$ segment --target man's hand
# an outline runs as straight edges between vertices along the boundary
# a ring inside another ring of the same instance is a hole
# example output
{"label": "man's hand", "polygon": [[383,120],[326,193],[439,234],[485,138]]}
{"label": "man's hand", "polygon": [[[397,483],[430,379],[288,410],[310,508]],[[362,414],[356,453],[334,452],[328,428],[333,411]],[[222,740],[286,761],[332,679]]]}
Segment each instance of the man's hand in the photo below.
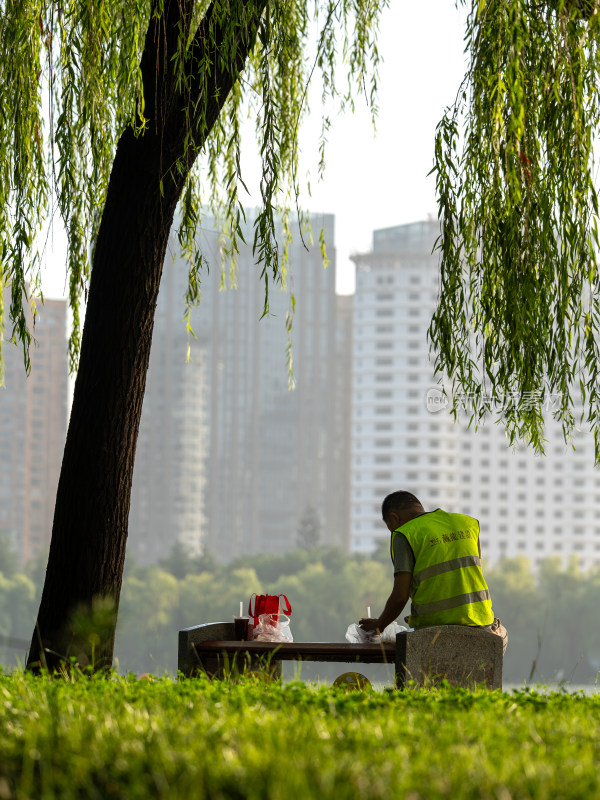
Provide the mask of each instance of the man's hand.
{"label": "man's hand", "polygon": [[379,618],[362,618],[359,620],[359,624],[362,629],[367,632],[381,631],[380,623],[379,622]]}
{"label": "man's hand", "polygon": [[408,601],[412,577],[412,573],[408,572],[399,572],[394,575],[394,585],[385,607],[379,618],[362,618],[359,622],[360,627],[367,632],[379,631],[381,634],[387,626],[398,617],[401,612]]}

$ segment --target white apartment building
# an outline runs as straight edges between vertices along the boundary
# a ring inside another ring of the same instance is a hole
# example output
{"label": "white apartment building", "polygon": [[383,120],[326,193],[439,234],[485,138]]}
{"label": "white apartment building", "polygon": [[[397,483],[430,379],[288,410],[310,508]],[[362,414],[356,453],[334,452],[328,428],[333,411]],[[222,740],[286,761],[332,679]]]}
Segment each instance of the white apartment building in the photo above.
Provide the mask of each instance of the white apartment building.
{"label": "white apartment building", "polygon": [[431,252],[439,230],[438,222],[429,221],[375,231],[373,252],[353,257],[357,267],[354,303],[350,541],[353,552],[369,552],[387,532],[380,518],[381,499],[389,492],[403,488],[416,494],[428,509],[440,507],[473,515],[480,520],[483,556],[492,564],[504,557],[526,555],[536,568],[546,556],[577,556],[582,569],[600,562],[600,521],[594,513],[600,505],[600,470],[594,467],[594,445],[590,434],[578,433],[574,441],[576,450],[564,444],[558,423],[548,418],[546,455],[538,458],[528,447],[510,448],[502,425],[489,420],[476,432],[461,422],[455,425],[446,409],[438,410],[426,401],[435,385],[426,334],[438,298],[438,255]]}
{"label": "white apartment building", "polygon": [[458,433],[447,414],[428,414],[425,398],[433,379],[426,344],[426,331],[434,308],[437,291],[437,278],[430,255],[437,228],[427,222],[374,232],[374,252],[353,257],[357,267],[353,330],[351,509],[350,541],[353,552],[370,552],[380,538],[390,536],[381,519],[381,501],[388,492],[403,488],[423,497],[423,502],[432,505],[454,506],[458,499],[457,450]]}

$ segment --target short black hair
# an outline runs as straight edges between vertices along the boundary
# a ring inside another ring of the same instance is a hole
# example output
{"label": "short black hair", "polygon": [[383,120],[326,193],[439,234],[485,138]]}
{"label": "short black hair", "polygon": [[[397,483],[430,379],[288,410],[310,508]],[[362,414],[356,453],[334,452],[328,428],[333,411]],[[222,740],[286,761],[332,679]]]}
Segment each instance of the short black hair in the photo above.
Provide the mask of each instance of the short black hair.
{"label": "short black hair", "polygon": [[385,522],[390,512],[401,512],[413,508],[418,507],[422,508],[422,505],[416,496],[409,492],[405,491],[395,491],[384,498],[382,505],[382,517]]}

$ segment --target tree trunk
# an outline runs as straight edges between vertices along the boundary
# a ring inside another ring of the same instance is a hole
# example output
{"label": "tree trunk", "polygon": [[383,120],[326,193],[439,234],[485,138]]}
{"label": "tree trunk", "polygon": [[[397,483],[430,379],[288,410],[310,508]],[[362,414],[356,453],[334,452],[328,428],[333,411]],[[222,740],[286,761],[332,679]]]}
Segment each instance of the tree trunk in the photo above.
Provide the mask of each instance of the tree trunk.
{"label": "tree trunk", "polygon": [[[118,142],[93,261],[79,365],[56,502],[48,565],[38,617],[28,659],[30,669],[46,666],[51,670],[68,667],[71,660],[100,669],[112,665],[115,626],[123,573],[135,452],[148,366],[156,304],[168,237],[177,203],[198,149],[186,150],[186,111],[196,148],[203,145],[255,41],[258,22],[268,0],[233,0],[225,19],[220,19],[213,2],[200,26],[190,53],[190,65],[194,73],[186,97],[177,91],[172,67],[179,29],[189,29],[193,0],[165,0],[163,17],[151,19],[141,62],[148,128],[139,138],[128,128]],[[179,160],[184,160],[184,170],[169,169]],[[201,64],[209,64],[210,75],[200,73]]]}

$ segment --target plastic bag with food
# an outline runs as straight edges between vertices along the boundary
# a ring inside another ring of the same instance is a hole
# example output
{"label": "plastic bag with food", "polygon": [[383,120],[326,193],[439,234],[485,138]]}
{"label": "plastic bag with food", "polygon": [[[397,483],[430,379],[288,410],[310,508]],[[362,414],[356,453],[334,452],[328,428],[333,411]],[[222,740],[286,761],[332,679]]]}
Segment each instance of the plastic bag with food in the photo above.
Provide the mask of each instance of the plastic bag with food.
{"label": "plastic bag with food", "polygon": [[273,617],[275,615],[263,614],[259,616],[258,624],[253,627],[253,640],[258,641],[279,642],[283,643],[288,642],[293,642],[293,638],[291,632],[289,624],[289,618],[280,612],[276,621]]}
{"label": "plastic bag with food", "polygon": [[374,632],[368,632],[362,629],[358,623],[353,623],[348,626],[345,637],[348,642],[353,643],[373,643],[388,642],[395,643],[397,633],[408,631],[410,629],[394,621],[384,629],[381,635]]}

